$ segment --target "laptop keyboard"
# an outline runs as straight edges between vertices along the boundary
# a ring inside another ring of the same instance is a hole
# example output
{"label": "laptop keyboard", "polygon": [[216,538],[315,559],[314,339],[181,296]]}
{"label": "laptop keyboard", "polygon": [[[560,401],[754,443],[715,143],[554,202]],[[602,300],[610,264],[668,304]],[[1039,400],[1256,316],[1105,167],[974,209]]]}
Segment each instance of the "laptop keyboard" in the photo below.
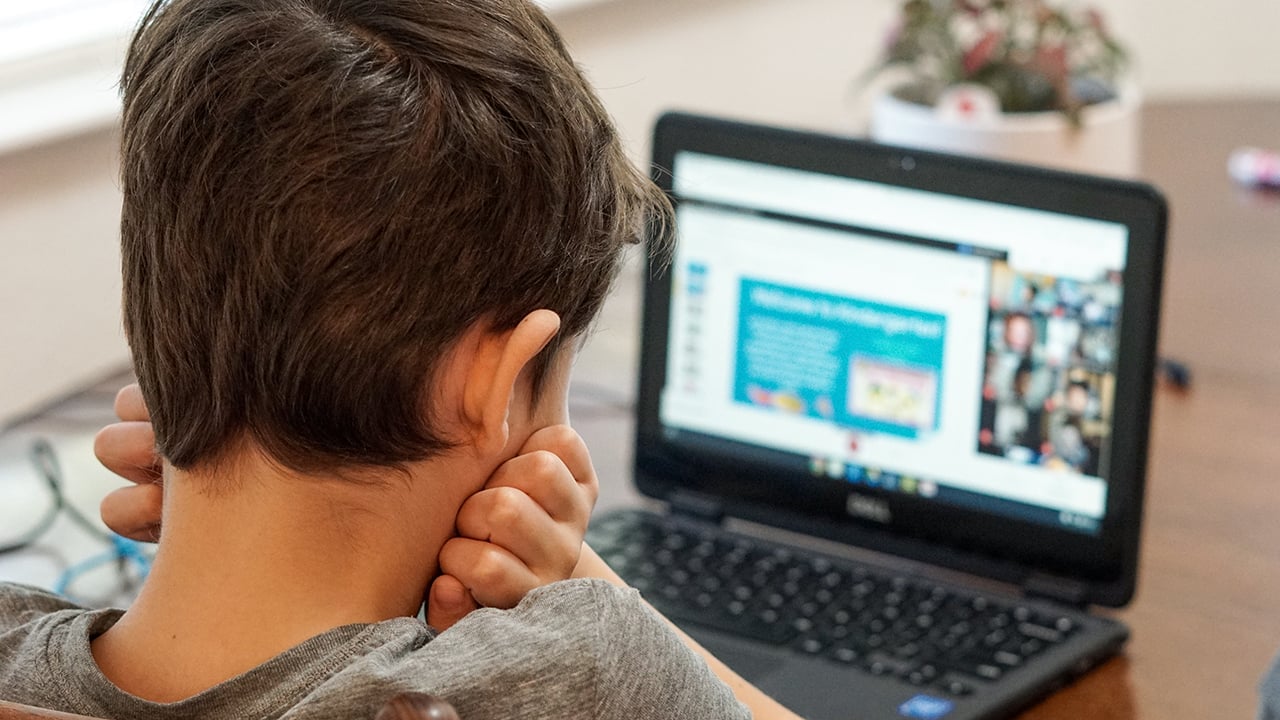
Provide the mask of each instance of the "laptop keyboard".
{"label": "laptop keyboard", "polygon": [[710,528],[688,528],[662,516],[638,513],[608,515],[591,526],[590,544],[614,570],[665,615],[675,621],[724,630],[875,675],[894,676],[913,685],[935,687],[954,696],[969,695],[1009,673],[1077,631],[1078,623],[1069,616],[1048,613],[1001,598],[984,596],[844,560],[836,560]]}

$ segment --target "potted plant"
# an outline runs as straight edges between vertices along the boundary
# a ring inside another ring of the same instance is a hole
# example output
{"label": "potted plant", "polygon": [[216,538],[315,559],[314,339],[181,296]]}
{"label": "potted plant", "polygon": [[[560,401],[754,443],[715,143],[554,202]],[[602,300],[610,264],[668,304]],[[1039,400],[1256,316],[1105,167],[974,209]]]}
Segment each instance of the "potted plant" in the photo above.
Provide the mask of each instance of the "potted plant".
{"label": "potted plant", "polygon": [[884,56],[870,74],[884,90],[874,99],[871,118],[871,137],[885,143],[988,156],[1084,171],[1129,176],[1137,172],[1137,95],[1122,82],[1128,57],[1095,8],[1056,6],[1048,0],[905,0]]}

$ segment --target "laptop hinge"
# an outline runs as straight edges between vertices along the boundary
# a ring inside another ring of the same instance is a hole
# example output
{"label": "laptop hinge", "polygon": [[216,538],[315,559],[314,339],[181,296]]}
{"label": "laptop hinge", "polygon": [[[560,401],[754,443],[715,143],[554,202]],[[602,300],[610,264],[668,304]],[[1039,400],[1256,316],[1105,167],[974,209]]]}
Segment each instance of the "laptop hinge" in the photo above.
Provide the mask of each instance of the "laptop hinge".
{"label": "laptop hinge", "polygon": [[1042,573],[1035,573],[1028,577],[1023,586],[1024,593],[1027,597],[1044,599],[1059,603],[1082,608],[1089,604],[1086,599],[1088,587],[1085,583],[1073,579]]}
{"label": "laptop hinge", "polygon": [[721,523],[724,517],[724,511],[719,500],[711,496],[680,490],[675,490],[667,498],[671,512],[675,514],[694,518],[706,522],[717,524]]}

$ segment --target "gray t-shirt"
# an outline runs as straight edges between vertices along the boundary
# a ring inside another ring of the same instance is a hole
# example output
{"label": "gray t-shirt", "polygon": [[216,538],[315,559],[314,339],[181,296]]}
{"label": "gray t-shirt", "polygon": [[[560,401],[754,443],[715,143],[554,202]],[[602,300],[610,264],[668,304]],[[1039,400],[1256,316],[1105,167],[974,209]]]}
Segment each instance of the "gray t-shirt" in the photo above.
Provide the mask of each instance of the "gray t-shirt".
{"label": "gray t-shirt", "polygon": [[108,629],[123,613],[118,610],[87,610],[40,589],[0,583],[0,698],[41,707],[115,719],[222,718],[370,718],[387,699],[402,691],[425,691],[450,700],[464,720],[604,718],[747,718],[749,713],[655,613],[642,603],[637,593],[596,580],[568,580],[534,590],[513,610],[481,609],[439,635],[414,618],[397,618],[374,624],[338,627],[308,640],[249,671],[186,700],[170,704],[153,704],[119,690],[100,672],[91,655],[90,640]]}
{"label": "gray t-shirt", "polygon": [[1257,716],[1258,720],[1280,720],[1280,655],[1276,656],[1266,674],[1263,678],[1259,687],[1260,696]]}

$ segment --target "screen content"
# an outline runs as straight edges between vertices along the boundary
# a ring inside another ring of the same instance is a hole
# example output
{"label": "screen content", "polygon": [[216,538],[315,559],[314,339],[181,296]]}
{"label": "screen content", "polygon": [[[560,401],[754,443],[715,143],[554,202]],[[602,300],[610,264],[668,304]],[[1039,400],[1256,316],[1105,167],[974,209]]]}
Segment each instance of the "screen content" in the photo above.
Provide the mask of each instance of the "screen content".
{"label": "screen content", "polygon": [[1095,534],[1105,513],[1115,358],[1127,235],[1124,225],[684,151],[673,166],[679,240],[673,264],[666,379],[659,411],[665,434],[673,442],[693,444],[727,440],[765,450],[779,463],[804,465],[812,475]]}

